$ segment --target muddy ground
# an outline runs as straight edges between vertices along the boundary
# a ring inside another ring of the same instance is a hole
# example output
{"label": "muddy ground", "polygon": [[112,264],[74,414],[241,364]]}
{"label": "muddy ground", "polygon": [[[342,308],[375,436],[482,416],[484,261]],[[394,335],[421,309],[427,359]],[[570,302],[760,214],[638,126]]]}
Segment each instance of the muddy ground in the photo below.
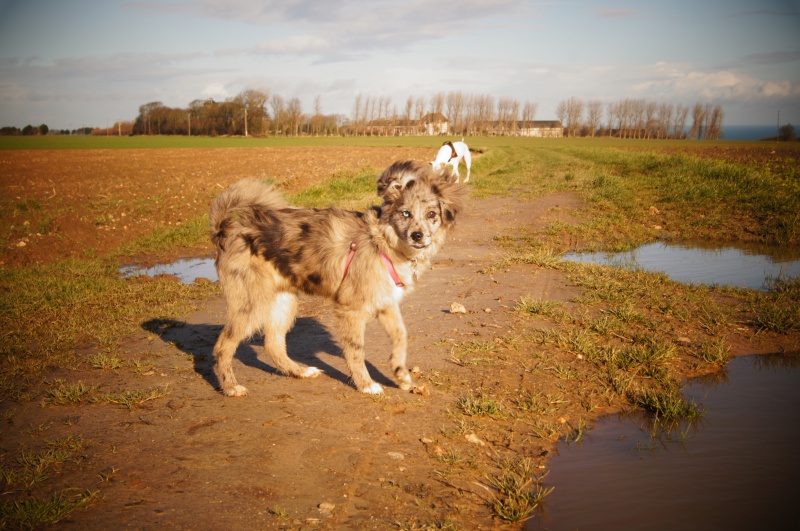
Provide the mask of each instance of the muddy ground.
{"label": "muddy ground", "polygon": [[[12,413],[0,433],[4,453],[15,452],[20,445],[34,447],[37,439],[76,436],[84,442],[78,459],[60,466],[41,489],[60,492],[67,488],[99,490],[97,502],[66,517],[57,527],[81,529],[418,529],[431,528],[488,529],[506,526],[490,508],[498,494],[489,481],[504,460],[526,456],[544,473],[548,454],[556,450],[557,437],[541,438],[524,415],[498,426],[489,418],[474,419],[458,414],[457,400],[473,393],[503,389],[507,398],[530,388],[558,394],[570,380],[540,381],[523,361],[546,348],[530,342],[510,345],[536,325],[513,309],[522,296],[562,302],[568,309],[580,292],[560,271],[524,265],[480,273],[509,251],[496,247],[494,236],[541,228],[555,220],[573,224],[583,216],[581,199],[569,193],[558,193],[522,204],[513,198],[473,199],[443,251],[402,306],[410,337],[409,361],[430,394],[403,393],[390,381],[389,343],[376,321],[367,328],[368,369],[387,392],[378,398],[358,394],[350,382],[341,352],[332,337],[330,304],[303,298],[296,325],[287,338],[290,357],[325,371],[314,380],[296,380],[279,375],[260,352],[260,338],[240,347],[234,365],[238,379],[251,391],[247,398],[227,399],[218,392],[212,370],[212,349],[225,317],[222,297],[200,302],[196,313],[142,322],[140,330],[122,340],[120,354],[128,362],[145,359],[153,365],[146,370],[62,370],[52,376],[114,388],[165,389],[167,394],[131,411],[107,404],[43,408],[39,402],[1,404]],[[2,199],[15,203],[13,212],[5,209],[3,267],[19,267],[69,256],[101,255],[156,227],[180,223],[207,209],[210,199],[231,183],[246,175],[271,177],[291,191],[338,173],[382,168],[398,158],[428,159],[430,150],[362,148],[261,148],[204,150],[22,151],[0,153]],[[568,427],[618,408],[620,403],[598,397],[590,414],[576,404],[563,404],[549,412],[552,422]],[[732,331],[735,355],[780,350],[782,338]],[[454,356],[454,344],[497,345],[491,352]],[[174,256],[209,256],[211,247],[175,250]],[[467,314],[450,313],[453,301],[465,306]],[[693,337],[692,323],[673,338]]]}

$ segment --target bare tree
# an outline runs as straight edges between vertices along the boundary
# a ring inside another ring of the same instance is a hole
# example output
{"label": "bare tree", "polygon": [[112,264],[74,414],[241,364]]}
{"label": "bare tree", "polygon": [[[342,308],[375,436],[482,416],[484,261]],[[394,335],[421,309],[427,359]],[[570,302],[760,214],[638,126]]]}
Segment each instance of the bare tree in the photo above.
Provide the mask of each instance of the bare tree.
{"label": "bare tree", "polygon": [[709,113],[708,126],[706,133],[706,138],[710,140],[716,140],[720,138],[722,134],[722,122],[724,113],[720,105],[716,105]]}
{"label": "bare tree", "polygon": [[703,135],[703,131],[707,109],[700,103],[696,103],[692,110],[692,118],[693,122],[688,135],[689,139],[702,139]]}
{"label": "bare tree", "polygon": [[353,134],[357,136],[359,135],[359,131],[360,123],[363,118],[363,99],[361,93],[355,95],[352,120],[353,130]]}
{"label": "bare tree", "polygon": [[290,127],[291,134],[294,136],[299,136],[299,128],[300,124],[303,120],[302,105],[300,99],[295,97],[290,100],[286,108],[287,113],[287,117]]}
{"label": "bare tree", "polygon": [[646,124],[646,117],[645,113],[646,107],[646,102],[642,99],[630,99],[631,111],[631,123],[633,131],[633,136],[636,138],[642,138]]}
{"label": "bare tree", "polygon": [[535,121],[535,118],[538,106],[537,104],[529,101],[526,101],[523,106],[522,113],[522,120],[525,124],[526,127],[531,127],[531,122]]}
{"label": "bare tree", "polygon": [[656,120],[658,104],[654,102],[645,102],[645,107],[644,111],[645,117],[645,138],[651,138],[651,134],[652,135],[656,134],[657,125]]}
{"label": "bare tree", "polygon": [[672,125],[673,113],[674,110],[673,105],[666,103],[661,103],[658,108],[658,129],[657,138],[661,138],[666,139],[670,137],[670,126]]}
{"label": "bare tree", "polygon": [[267,107],[267,103],[269,99],[269,92],[266,90],[258,90],[248,89],[241,92],[234,98],[234,102],[238,103],[242,108],[246,118],[244,125],[244,133],[248,132],[255,134],[265,133],[266,121],[268,117]]}
{"label": "bare tree", "polygon": [[447,112],[453,133],[465,134],[463,126],[463,117],[465,102],[465,98],[463,93],[459,91],[452,91],[447,94],[446,102]]}
{"label": "bare tree", "polygon": [[278,94],[274,94],[270,99],[270,104],[272,108],[273,124],[273,131],[275,135],[287,134],[287,113],[286,104],[284,98]]}
{"label": "bare tree", "polygon": [[590,134],[593,138],[600,127],[603,113],[603,105],[601,101],[597,100],[589,100],[587,104],[587,125],[590,130]]}
{"label": "bare tree", "polygon": [[679,104],[676,109],[674,126],[673,127],[673,134],[674,138],[681,139],[685,137],[686,124],[688,117],[689,107],[681,104]]}
{"label": "bare tree", "polygon": [[422,122],[424,115],[424,111],[426,102],[426,98],[423,96],[418,96],[415,100],[415,118],[417,121],[417,134],[421,134],[423,125]]}
{"label": "bare tree", "polygon": [[556,115],[561,121],[567,132],[567,136],[575,136],[580,128],[583,112],[584,114],[584,105],[583,101],[575,97],[569,99],[560,101],[556,109]]}
{"label": "bare tree", "polygon": [[444,114],[444,110],[446,98],[445,92],[438,92],[432,96],[431,101],[431,112],[435,113]]}
{"label": "bare tree", "polygon": [[476,114],[476,119],[478,126],[478,131],[482,134],[488,134],[491,130],[491,123],[494,117],[494,98],[489,95],[484,94],[476,96],[475,100],[477,113]]}
{"label": "bare tree", "polygon": [[568,116],[568,111],[567,104],[566,100],[561,100],[557,105],[555,114],[557,118],[565,129],[565,125],[566,127]]}

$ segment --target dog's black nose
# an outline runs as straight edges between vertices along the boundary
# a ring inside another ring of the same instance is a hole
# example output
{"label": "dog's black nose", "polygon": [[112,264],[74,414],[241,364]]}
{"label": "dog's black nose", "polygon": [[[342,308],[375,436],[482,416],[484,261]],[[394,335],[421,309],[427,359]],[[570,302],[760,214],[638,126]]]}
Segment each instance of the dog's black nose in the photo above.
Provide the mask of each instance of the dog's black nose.
{"label": "dog's black nose", "polygon": [[423,239],[423,233],[417,231],[411,233],[411,237],[413,241],[418,242]]}

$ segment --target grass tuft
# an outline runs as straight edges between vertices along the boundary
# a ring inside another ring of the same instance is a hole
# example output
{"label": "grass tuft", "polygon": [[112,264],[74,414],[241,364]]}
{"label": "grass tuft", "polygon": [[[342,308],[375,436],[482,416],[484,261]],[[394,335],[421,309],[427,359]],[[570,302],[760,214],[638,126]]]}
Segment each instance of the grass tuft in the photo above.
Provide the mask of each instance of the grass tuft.
{"label": "grass tuft", "polygon": [[0,505],[0,527],[7,529],[33,529],[56,524],[74,511],[88,507],[100,498],[99,491],[91,491],[87,490],[77,495],[67,496],[64,491],[47,499],[30,499],[22,501],[9,501]]}
{"label": "grass tuft", "polygon": [[491,509],[498,518],[508,522],[519,522],[530,518],[533,512],[552,491],[554,487],[544,488],[541,484],[546,475],[536,476],[534,472],[536,468],[533,460],[526,457],[519,459],[510,459],[502,462],[499,473],[488,478],[491,485],[497,490],[499,497],[495,497],[491,503]]}

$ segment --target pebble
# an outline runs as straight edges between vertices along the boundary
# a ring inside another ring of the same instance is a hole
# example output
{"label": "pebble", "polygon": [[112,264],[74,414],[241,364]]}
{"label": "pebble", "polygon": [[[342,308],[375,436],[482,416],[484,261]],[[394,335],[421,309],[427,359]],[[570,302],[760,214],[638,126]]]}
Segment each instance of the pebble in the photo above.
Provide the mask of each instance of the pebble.
{"label": "pebble", "polygon": [[456,313],[465,314],[467,313],[466,309],[462,304],[455,302],[451,303],[450,312],[452,314],[458,314]]}

